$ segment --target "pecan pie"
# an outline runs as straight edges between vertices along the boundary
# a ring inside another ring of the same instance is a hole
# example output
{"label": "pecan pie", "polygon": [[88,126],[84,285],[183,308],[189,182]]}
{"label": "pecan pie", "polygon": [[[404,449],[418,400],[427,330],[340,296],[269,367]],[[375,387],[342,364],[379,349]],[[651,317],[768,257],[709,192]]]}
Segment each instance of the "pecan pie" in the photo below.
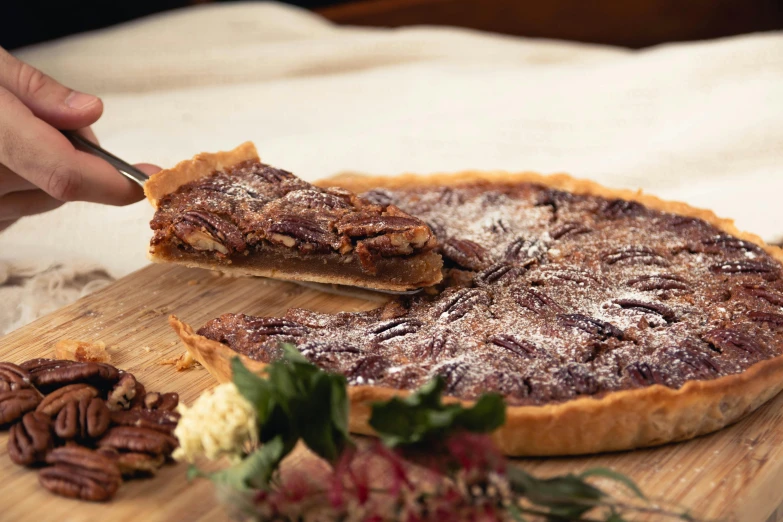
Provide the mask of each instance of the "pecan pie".
{"label": "pecan pie", "polygon": [[232,151],[214,154],[202,154],[152,176],[145,186],[146,195],[157,211],[150,225],[154,232],[149,251],[153,261],[178,263],[235,273],[397,291],[404,291],[432,285],[441,280],[442,259],[435,251],[436,240],[428,226],[392,204],[363,199],[348,191],[334,187],[318,188],[287,172],[261,163],[253,145],[246,143]]}
{"label": "pecan pie", "polygon": [[428,223],[437,236],[445,265],[443,282],[427,293],[393,300],[374,311],[326,315],[293,308],[282,319],[228,314],[211,321],[196,332],[172,316],[171,323],[192,353],[220,380],[230,379],[229,360],[238,354],[255,370],[279,355],[279,342],[294,343],[305,357],[323,368],[345,374],[350,383],[351,429],[368,434],[369,403],[416,388],[437,374],[444,378],[451,398],[470,402],[485,391],[502,393],[508,404],[506,424],[495,434],[499,446],[510,455],[561,455],[630,449],[686,439],[722,428],[757,408],[783,388],[783,252],[706,211],[628,191],[617,191],[561,175],[467,173],[451,176],[380,178],[345,177],[331,180],[380,205],[394,205]]}

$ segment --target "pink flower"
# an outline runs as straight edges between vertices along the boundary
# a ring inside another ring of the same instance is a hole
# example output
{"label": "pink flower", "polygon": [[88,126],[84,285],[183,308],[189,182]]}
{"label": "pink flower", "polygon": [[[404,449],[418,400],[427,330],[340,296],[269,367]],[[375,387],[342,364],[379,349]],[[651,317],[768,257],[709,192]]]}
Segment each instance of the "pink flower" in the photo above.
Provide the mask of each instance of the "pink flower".
{"label": "pink flower", "polygon": [[370,492],[369,475],[368,471],[369,467],[366,463],[366,458],[364,462],[360,461],[358,466],[349,466],[348,471],[354,487],[356,495],[360,505],[364,505],[369,499]]}
{"label": "pink flower", "polygon": [[296,472],[292,472],[286,479],[280,491],[288,503],[297,503],[307,498],[312,492],[312,486],[306,474],[300,470]]}
{"label": "pink flower", "polygon": [[467,472],[475,471],[504,473],[505,469],[505,459],[497,449],[489,436],[481,434],[476,434],[465,432],[461,432],[450,436],[445,442],[446,449],[453,459]]}
{"label": "pink flower", "polygon": [[406,469],[407,462],[397,453],[392,451],[377,440],[372,446],[371,450],[386,461],[390,468],[391,472],[392,483],[389,489],[389,493],[393,495],[398,495],[403,486],[409,489],[413,489],[414,487],[409,478]]}

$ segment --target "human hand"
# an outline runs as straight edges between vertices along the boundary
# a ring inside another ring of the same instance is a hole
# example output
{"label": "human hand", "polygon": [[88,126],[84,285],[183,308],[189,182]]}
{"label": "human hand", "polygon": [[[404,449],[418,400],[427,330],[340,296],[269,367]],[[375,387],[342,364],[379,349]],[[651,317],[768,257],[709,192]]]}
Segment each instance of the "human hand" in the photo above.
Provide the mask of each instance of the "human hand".
{"label": "human hand", "polygon": [[[143,194],[139,186],[122,177],[107,161],[77,150],[57,129],[77,130],[86,138],[97,143],[97,139],[89,126],[100,118],[104,106],[99,98],[67,88],[29,65],[18,60],[0,47],[0,232],[22,217],[49,211],[68,201],[80,200],[115,205],[125,205],[142,199]],[[154,165],[138,164],[139,168],[149,174],[161,170]]]}

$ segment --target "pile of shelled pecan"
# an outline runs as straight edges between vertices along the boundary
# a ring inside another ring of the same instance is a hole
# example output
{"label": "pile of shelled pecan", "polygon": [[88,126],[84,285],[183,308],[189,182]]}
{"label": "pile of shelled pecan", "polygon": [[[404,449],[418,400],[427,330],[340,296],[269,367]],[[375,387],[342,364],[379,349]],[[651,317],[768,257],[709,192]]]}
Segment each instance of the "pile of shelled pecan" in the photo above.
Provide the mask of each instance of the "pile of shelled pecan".
{"label": "pile of shelled pecan", "polygon": [[146,392],[145,387],[132,374],[105,363],[81,362],[38,358],[19,364],[0,362],[0,427],[9,428],[8,453],[12,461],[19,465],[35,467],[45,466],[39,472],[40,483],[48,490],[59,495],[93,501],[103,501],[112,498],[123,479],[154,474],[164,463],[178,444],[173,432],[180,415],[174,411],[178,403],[178,394]]}

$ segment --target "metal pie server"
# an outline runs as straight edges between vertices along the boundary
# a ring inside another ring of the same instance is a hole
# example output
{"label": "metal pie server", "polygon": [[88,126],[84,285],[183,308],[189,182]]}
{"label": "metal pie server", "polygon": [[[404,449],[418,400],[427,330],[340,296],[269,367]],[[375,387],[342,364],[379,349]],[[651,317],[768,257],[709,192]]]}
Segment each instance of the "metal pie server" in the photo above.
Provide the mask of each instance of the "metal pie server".
{"label": "metal pie server", "polygon": [[61,133],[79,150],[90,153],[106,161],[117,169],[122,175],[143,187],[149,176],[137,168],[117,157],[80,135],[75,131],[61,130]]}

